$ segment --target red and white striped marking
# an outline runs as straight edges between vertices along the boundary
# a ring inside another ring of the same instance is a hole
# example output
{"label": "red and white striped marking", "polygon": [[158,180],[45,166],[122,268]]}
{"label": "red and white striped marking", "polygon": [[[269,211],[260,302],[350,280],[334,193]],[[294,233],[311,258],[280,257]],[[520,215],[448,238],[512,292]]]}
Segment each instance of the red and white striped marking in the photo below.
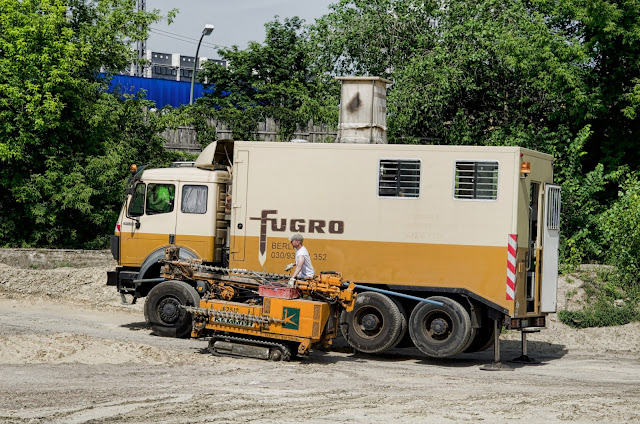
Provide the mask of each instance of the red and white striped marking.
{"label": "red and white striped marking", "polygon": [[517,245],[517,235],[511,233],[508,237],[508,252],[507,269],[506,292],[506,300],[514,300],[515,298],[516,267]]}

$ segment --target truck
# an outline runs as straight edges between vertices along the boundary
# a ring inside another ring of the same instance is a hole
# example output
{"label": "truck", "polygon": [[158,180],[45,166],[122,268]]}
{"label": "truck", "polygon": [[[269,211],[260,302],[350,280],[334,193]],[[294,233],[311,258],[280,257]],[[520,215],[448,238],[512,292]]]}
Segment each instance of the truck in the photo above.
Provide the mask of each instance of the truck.
{"label": "truck", "polygon": [[[191,334],[192,316],[178,305],[197,306],[199,300],[162,281],[160,261],[167,247],[177,246],[180,259],[194,259],[223,268],[277,273],[296,258],[288,237],[294,233],[301,233],[316,271],[339,271],[344,279],[372,289],[359,291],[352,309],[339,315],[343,337],[359,352],[374,353],[414,345],[429,357],[442,358],[491,348],[502,326],[528,333],[545,328],[548,314],[556,311],[561,191],[553,182],[553,156],[516,146],[386,145],[384,96],[386,79],[357,77],[343,79],[338,143],[262,142],[219,140],[207,146],[192,166],[134,170],[110,245],[119,266],[108,274],[108,280],[124,297],[145,298],[145,315],[154,332],[163,336],[183,337]],[[209,293],[209,284],[192,280],[194,292],[201,297]]]}

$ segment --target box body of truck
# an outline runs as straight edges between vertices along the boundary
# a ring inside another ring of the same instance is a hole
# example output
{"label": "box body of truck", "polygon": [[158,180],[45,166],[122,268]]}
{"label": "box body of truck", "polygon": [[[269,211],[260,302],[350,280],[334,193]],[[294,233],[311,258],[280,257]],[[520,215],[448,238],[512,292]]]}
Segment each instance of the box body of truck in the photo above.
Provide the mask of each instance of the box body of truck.
{"label": "box body of truck", "polygon": [[[501,147],[323,144],[236,142],[234,149],[233,191],[230,236],[230,267],[279,272],[295,258],[295,252],[287,238],[294,233],[302,233],[316,271],[339,270],[347,280],[405,291],[446,293],[453,292],[470,297],[513,318],[537,317],[555,310],[559,200],[559,189],[553,185],[552,156],[516,147]],[[552,220],[551,226],[543,224],[546,218]]]}

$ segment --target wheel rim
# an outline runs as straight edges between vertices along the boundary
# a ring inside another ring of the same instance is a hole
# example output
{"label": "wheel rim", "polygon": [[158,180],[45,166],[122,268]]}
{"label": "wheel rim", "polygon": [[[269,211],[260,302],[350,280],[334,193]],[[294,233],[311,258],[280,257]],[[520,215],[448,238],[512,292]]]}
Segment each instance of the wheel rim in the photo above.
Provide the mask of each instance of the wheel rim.
{"label": "wheel rim", "polygon": [[159,302],[157,309],[157,314],[160,320],[164,324],[172,324],[176,322],[180,319],[181,313],[180,307],[182,304],[179,300],[173,297],[166,297]]}
{"label": "wheel rim", "polygon": [[449,338],[454,330],[454,326],[452,318],[446,312],[439,310],[434,310],[424,316],[422,328],[424,334],[427,338],[435,342],[444,342]]}
{"label": "wheel rim", "polygon": [[378,336],[382,331],[384,327],[384,321],[383,316],[380,310],[369,305],[358,310],[354,317],[354,329],[359,336],[366,339],[372,339]]}

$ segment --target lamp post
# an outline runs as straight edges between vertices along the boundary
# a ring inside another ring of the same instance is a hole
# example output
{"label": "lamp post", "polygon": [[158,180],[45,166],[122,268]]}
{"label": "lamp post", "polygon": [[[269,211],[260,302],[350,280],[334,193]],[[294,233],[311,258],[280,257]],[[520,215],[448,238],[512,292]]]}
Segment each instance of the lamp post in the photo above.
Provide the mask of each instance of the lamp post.
{"label": "lamp post", "polygon": [[190,106],[193,102],[193,97],[194,85],[196,70],[198,62],[198,57],[200,45],[204,36],[209,36],[212,32],[215,27],[211,24],[206,24],[202,32],[197,48],[194,63],[192,75],[191,79],[190,98]]}

